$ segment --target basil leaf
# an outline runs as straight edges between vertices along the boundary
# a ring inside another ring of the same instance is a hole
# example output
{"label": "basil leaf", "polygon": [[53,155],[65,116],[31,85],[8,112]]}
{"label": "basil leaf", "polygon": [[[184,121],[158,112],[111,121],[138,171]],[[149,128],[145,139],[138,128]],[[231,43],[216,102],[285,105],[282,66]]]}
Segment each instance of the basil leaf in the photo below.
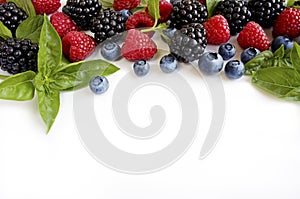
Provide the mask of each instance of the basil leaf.
{"label": "basil leaf", "polygon": [[102,0],[100,1],[102,5],[102,6],[104,9],[109,8],[113,8],[113,5],[114,1],[112,0]]}
{"label": "basil leaf", "polygon": [[250,60],[250,61],[245,64],[245,75],[252,75],[252,74],[263,66],[264,66],[266,62],[267,62],[274,57],[272,52],[268,50],[262,52],[254,58]]}
{"label": "basil leaf", "polygon": [[150,0],[148,3],[148,10],[150,15],[155,19],[155,23],[153,27],[155,27],[156,26],[158,21],[160,18],[159,0]]}
{"label": "basil leaf", "polygon": [[295,1],[296,0],[288,0],[287,3],[287,7],[290,7],[294,5]]}
{"label": "basil leaf", "polygon": [[39,40],[42,27],[44,19],[43,16],[40,15],[36,15],[38,16],[29,17],[21,23],[18,27],[16,31],[16,37],[20,39],[30,39],[31,41],[35,43],[39,43]]}
{"label": "basil leaf", "polygon": [[206,4],[208,13],[208,17],[209,19],[212,15],[213,16],[215,8],[221,0],[206,0]]}
{"label": "basil leaf", "polygon": [[280,48],[277,49],[274,53],[274,57],[279,58],[283,58],[285,54],[285,51],[283,43],[280,47]]}
{"label": "basil leaf", "polygon": [[300,73],[300,45],[295,42],[294,43],[291,53],[291,61],[293,65],[294,69],[295,69],[299,72],[297,73]]}
{"label": "basil leaf", "polygon": [[29,71],[8,77],[3,81],[0,84],[0,99],[10,100],[23,101],[29,100],[33,99],[35,90],[35,88],[32,82],[33,78],[35,77],[35,73],[31,71]]}
{"label": "basil leaf", "polygon": [[89,81],[95,76],[99,75],[106,76],[114,73],[120,69],[114,65],[103,60],[99,59],[100,60],[86,61],[75,63],[73,63],[59,69],[52,77],[53,81],[51,84],[51,88],[63,91],[70,90],[76,90],[84,87],[88,85]]}
{"label": "basil leaf", "polygon": [[4,39],[12,38],[12,33],[2,22],[1,20],[0,22],[0,37],[2,37]]}
{"label": "basil leaf", "polygon": [[45,14],[44,16],[44,20],[40,36],[40,40],[39,44],[40,44],[38,55],[38,71],[44,75],[45,76],[50,76],[51,73],[60,65],[62,58],[62,45],[61,40],[58,34],[55,29],[54,29],[47,16]]}
{"label": "basil leaf", "polygon": [[11,76],[0,75],[0,79],[2,79],[3,80],[8,78],[9,77]]}
{"label": "basil leaf", "polygon": [[38,101],[38,105],[40,114],[43,120],[47,127],[47,132],[48,134],[56,118],[59,111],[60,103],[60,95],[59,91],[55,90],[50,90],[45,88],[45,92],[37,91]]}
{"label": "basil leaf", "polygon": [[16,4],[16,6],[20,8],[26,12],[26,13],[29,17],[37,15],[36,14],[36,13],[33,5],[31,0],[8,0],[5,2],[12,2]]}
{"label": "basil leaf", "polygon": [[271,67],[269,68],[261,69],[257,71],[253,77],[252,82],[258,87],[268,92],[281,98],[285,98],[291,100],[298,101],[300,98],[300,75],[297,71],[292,68],[275,67]]}

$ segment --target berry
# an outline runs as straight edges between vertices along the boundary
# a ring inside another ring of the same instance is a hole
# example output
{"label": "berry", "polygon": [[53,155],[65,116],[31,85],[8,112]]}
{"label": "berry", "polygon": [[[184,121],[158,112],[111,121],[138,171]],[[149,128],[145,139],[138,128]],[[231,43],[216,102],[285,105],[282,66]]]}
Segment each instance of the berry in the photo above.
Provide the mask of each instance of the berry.
{"label": "berry", "polygon": [[260,54],[260,50],[259,50],[256,48],[251,47],[246,49],[241,53],[241,61],[245,64],[249,61],[255,57],[259,54]]}
{"label": "berry", "polygon": [[6,71],[11,74],[15,74],[31,70],[36,72],[37,70],[37,56],[39,48],[37,44],[33,43],[29,40],[28,39],[22,40],[14,38],[10,38],[0,44],[0,66],[3,71]]}
{"label": "berry", "polygon": [[283,45],[284,47],[284,49],[291,49],[293,46],[293,41],[286,36],[279,36],[275,38],[272,42],[271,46],[272,52],[274,52],[278,49]]}
{"label": "berry", "polygon": [[218,53],[210,52],[205,52],[200,58],[198,62],[198,66],[201,71],[209,75],[215,75],[219,73],[222,70],[224,62],[222,58]]}
{"label": "berry", "polygon": [[227,63],[225,66],[225,73],[228,78],[232,79],[236,79],[240,78],[244,75],[245,69],[244,64],[238,60],[232,60],[228,62]]}
{"label": "berry", "polygon": [[127,21],[127,19],[133,14],[128,10],[124,9],[120,11],[120,12],[124,18],[125,21]]}
{"label": "berry", "polygon": [[248,23],[247,24],[238,36],[237,40],[240,46],[244,49],[248,48],[249,47],[253,47],[258,49],[261,51],[268,50],[271,44],[271,43],[269,39],[264,31],[260,25],[252,21]]}
{"label": "berry", "polygon": [[204,5],[206,5],[206,0],[197,0]]}
{"label": "berry", "polygon": [[221,45],[220,46],[218,50],[218,53],[222,56],[223,60],[228,60],[235,56],[236,52],[236,49],[234,45],[230,43],[226,43]]}
{"label": "berry", "polygon": [[101,55],[106,59],[110,61],[114,61],[120,58],[121,56],[121,49],[120,47],[117,43],[113,42],[108,41],[110,42],[105,42],[102,47],[101,50]]}
{"label": "berry", "polygon": [[60,0],[32,0],[32,3],[34,7],[37,14],[51,14],[58,10],[59,9],[61,5]]}
{"label": "berry", "polygon": [[245,25],[249,22],[251,17],[251,13],[249,9],[248,8],[248,1],[244,0],[223,0],[225,1],[220,1],[217,5],[215,9],[215,15],[220,14],[224,16],[229,24],[230,30],[231,35],[235,35],[241,31]]}
{"label": "berry", "polygon": [[259,24],[264,28],[268,28],[272,26],[279,15],[285,8],[285,0],[251,0],[253,1],[249,1],[249,5],[252,15],[252,20]]}
{"label": "berry", "polygon": [[109,87],[109,83],[106,77],[102,76],[97,76],[95,77],[90,81],[89,86],[92,92],[94,92],[96,94],[101,94],[105,93],[108,89]]}
{"label": "berry", "polygon": [[92,18],[97,16],[102,7],[102,4],[97,0],[67,0],[66,4],[62,9],[63,12],[72,18],[77,25],[82,29],[85,30],[89,30],[91,26],[91,22]]}
{"label": "berry", "polygon": [[218,45],[227,42],[230,38],[230,31],[229,26],[226,19],[221,15],[215,15],[206,21],[203,25],[206,30],[207,34],[207,40],[208,44],[213,44]]}
{"label": "berry", "polygon": [[6,3],[6,0],[0,0],[0,3]]}
{"label": "berry", "polygon": [[13,35],[14,37],[15,35],[16,30],[20,23],[28,17],[26,13],[21,9],[17,7],[15,3],[11,2],[6,3],[0,4],[0,21],[9,29],[10,29]]}
{"label": "berry", "polygon": [[206,21],[208,14],[206,6],[200,3],[199,1],[195,0],[184,0],[180,1],[175,1],[173,4],[173,12],[171,13],[170,20],[169,25],[170,23],[170,27],[174,27],[179,30],[180,29],[185,25],[187,25],[191,23],[202,23]]}
{"label": "berry", "polygon": [[167,55],[166,55],[161,58],[160,63],[160,68],[163,72],[167,73],[171,73],[175,71],[178,67],[178,62],[175,57],[171,54]]}
{"label": "berry", "polygon": [[125,22],[126,20],[121,13],[110,9],[105,9],[100,11],[97,17],[93,18],[91,31],[96,34],[95,35],[95,39],[97,43],[100,43],[106,40],[106,39],[111,38],[114,36],[116,36],[121,33],[125,30]]}
{"label": "berry", "polygon": [[96,45],[92,37],[82,32],[75,31],[71,31],[64,36],[62,40],[63,52],[66,57],[72,62],[76,62],[84,60],[87,57],[94,51]]}
{"label": "berry", "polygon": [[65,14],[61,12],[57,12],[52,15],[51,14],[50,21],[51,23],[58,33],[61,38],[67,34],[67,33],[71,31],[75,31],[79,30],[79,26],[78,28],[75,23],[74,23],[70,17]]}
{"label": "berry", "polygon": [[130,29],[132,30],[129,30],[124,44],[121,50],[122,56],[128,60],[130,61],[134,61],[141,60],[141,59],[148,60],[152,58],[156,53],[157,51],[157,47],[153,40],[147,35],[135,29]]}
{"label": "berry", "polygon": [[126,22],[126,28],[127,30],[131,29],[142,28],[149,27],[153,27],[153,26],[155,22],[151,15],[145,12],[138,12],[130,16]]}
{"label": "berry", "polygon": [[285,10],[281,12],[281,13],[278,17],[273,27],[273,37],[281,36],[285,35],[291,38],[292,39],[300,35],[300,10],[295,8],[286,8]]}
{"label": "berry", "polygon": [[188,63],[198,59],[205,50],[205,49],[207,45],[206,35],[206,31],[201,23],[195,23],[186,26],[180,30],[177,30],[174,34],[174,35],[171,39],[169,46],[171,54],[173,54],[179,62],[183,62]]}
{"label": "berry", "polygon": [[[159,3],[160,19],[157,21],[160,23],[166,22],[169,18],[172,12],[173,8],[172,4],[166,0],[160,0]],[[148,12],[149,14],[148,10],[148,6],[146,9],[147,14]]]}
{"label": "berry", "polygon": [[114,0],[113,4],[114,10],[119,11],[124,9],[129,10],[131,10],[137,7],[141,2],[141,0]]}
{"label": "berry", "polygon": [[144,76],[148,74],[150,70],[150,66],[148,62],[145,61],[147,60],[140,60],[136,61],[133,65],[133,69],[136,75],[140,77]]}

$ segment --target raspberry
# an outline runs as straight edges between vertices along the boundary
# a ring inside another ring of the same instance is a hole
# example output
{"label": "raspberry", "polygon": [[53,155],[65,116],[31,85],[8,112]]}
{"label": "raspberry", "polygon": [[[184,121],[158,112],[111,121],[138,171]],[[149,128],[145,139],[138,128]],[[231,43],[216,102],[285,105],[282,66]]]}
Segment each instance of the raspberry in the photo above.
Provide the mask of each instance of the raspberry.
{"label": "raspberry", "polygon": [[216,15],[212,17],[203,24],[207,34],[207,40],[208,44],[213,44],[218,45],[227,42],[230,38],[230,31],[228,23],[226,19],[221,15]]}
{"label": "raspberry", "polygon": [[206,5],[206,0],[198,0],[201,4]]}
{"label": "raspberry", "polygon": [[260,25],[252,21],[249,21],[244,28],[240,33],[238,36],[237,40],[240,46],[244,49],[251,47],[253,47],[258,49],[261,51],[268,50],[271,44],[271,43],[269,39],[264,31]]}
{"label": "raspberry", "polygon": [[[172,12],[173,8],[172,4],[166,0],[160,0],[159,2],[160,18],[158,22],[161,23],[166,22],[169,18]],[[149,14],[148,10],[148,6],[146,9],[147,14],[148,12]]]}
{"label": "raspberry", "polygon": [[34,6],[35,10],[37,14],[51,14],[58,10],[59,9],[61,5],[60,0],[32,0],[32,2]]}
{"label": "raspberry", "polygon": [[6,0],[0,0],[0,3],[6,3]]}
{"label": "raspberry", "polygon": [[75,31],[79,30],[79,26],[78,28],[73,21],[72,21],[70,17],[65,14],[61,12],[57,12],[52,15],[51,14],[50,21],[51,23],[58,33],[61,38],[67,34],[68,32]]}
{"label": "raspberry", "polygon": [[76,62],[84,60],[87,57],[94,51],[96,44],[94,41],[94,39],[90,36],[82,32],[75,31],[71,31],[64,36],[62,40],[63,52],[66,57],[72,62]]}
{"label": "raspberry", "polygon": [[273,27],[273,37],[282,36],[286,35],[292,39],[300,35],[300,10],[295,8],[286,8],[285,10],[281,12],[281,13],[278,17]]}
{"label": "raspberry", "polygon": [[125,43],[122,48],[121,52],[123,57],[130,61],[135,61],[143,59],[144,60],[148,60],[152,58],[156,53],[157,51],[157,47],[153,40],[147,35],[135,29],[128,30],[128,34],[126,38]]}
{"label": "raspberry", "polygon": [[124,9],[129,10],[131,10],[137,7],[141,2],[141,0],[114,0],[113,6],[114,8],[114,10],[119,11]]}
{"label": "raspberry", "polygon": [[151,27],[153,26],[155,22],[151,15],[145,12],[138,12],[130,16],[126,22],[126,28],[127,30],[132,29],[138,28]]}

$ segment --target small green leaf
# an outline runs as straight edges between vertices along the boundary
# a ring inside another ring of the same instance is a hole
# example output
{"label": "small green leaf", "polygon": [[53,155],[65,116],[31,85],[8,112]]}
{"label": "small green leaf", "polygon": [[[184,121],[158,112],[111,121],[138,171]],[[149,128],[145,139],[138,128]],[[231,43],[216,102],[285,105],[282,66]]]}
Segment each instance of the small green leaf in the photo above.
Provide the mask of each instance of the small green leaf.
{"label": "small green leaf", "polygon": [[212,15],[213,16],[215,8],[221,0],[206,0],[206,4],[208,12],[208,17],[209,19]]}
{"label": "small green leaf", "polygon": [[277,49],[274,53],[274,57],[279,58],[283,58],[285,54],[285,51],[283,43],[280,47],[280,48]]}
{"label": "small green leaf", "polygon": [[298,72],[299,74],[300,72],[300,45],[295,42],[294,43],[291,53],[291,61],[293,65],[293,66]]}
{"label": "small green leaf", "polygon": [[102,6],[104,9],[109,8],[113,8],[113,6],[114,0],[102,0],[100,1],[102,5]]}
{"label": "small green leaf", "polygon": [[39,43],[40,36],[41,30],[43,25],[44,17],[40,15],[36,15],[38,16],[29,17],[21,23],[18,27],[16,31],[16,37],[20,39],[29,39],[33,42],[35,43]]}
{"label": "small green leaf", "polygon": [[148,10],[150,15],[155,19],[155,23],[153,27],[155,27],[156,26],[158,21],[160,18],[159,0],[150,0],[148,3]]}
{"label": "small green leaf", "polygon": [[55,29],[54,29],[47,16],[45,14],[44,16],[44,20],[40,36],[40,40],[39,44],[40,44],[38,55],[38,71],[44,75],[45,76],[50,76],[53,71],[61,64],[62,56],[62,45],[61,40],[58,34]]}
{"label": "small green leaf", "polygon": [[8,77],[3,81],[0,84],[0,99],[11,100],[21,101],[25,101],[33,99],[35,90],[35,88],[32,82],[33,78],[35,77],[35,73],[31,71],[29,71]]}
{"label": "small green leaf", "polygon": [[38,105],[40,114],[43,120],[47,127],[47,132],[48,134],[56,118],[59,111],[60,103],[60,92],[56,90],[50,90],[45,88],[45,92],[37,91],[38,99]]}
{"label": "small green leaf", "polygon": [[17,6],[18,7],[25,11],[26,13],[29,17],[37,15],[36,14],[36,13],[33,5],[31,0],[7,0],[7,2],[12,2],[16,4]]}
{"label": "small green leaf", "polygon": [[11,76],[1,75],[0,74],[0,79],[4,80],[5,79],[9,78]]}
{"label": "small green leaf", "polygon": [[287,7],[290,7],[294,5],[295,1],[296,0],[287,0]]}
{"label": "small green leaf", "polygon": [[4,39],[12,38],[12,33],[2,22],[1,20],[0,22],[0,37],[2,37]]}
{"label": "small green leaf", "polygon": [[252,75],[252,74],[263,66],[265,65],[265,63],[274,57],[272,52],[267,50],[265,51],[264,51],[251,60],[245,64],[245,75]]}

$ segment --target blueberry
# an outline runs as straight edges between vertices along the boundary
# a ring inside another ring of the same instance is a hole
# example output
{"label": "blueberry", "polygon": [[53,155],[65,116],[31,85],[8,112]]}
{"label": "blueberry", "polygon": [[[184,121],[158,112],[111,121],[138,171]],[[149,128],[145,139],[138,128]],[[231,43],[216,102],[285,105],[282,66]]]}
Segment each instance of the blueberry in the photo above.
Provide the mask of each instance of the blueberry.
{"label": "blueberry", "polygon": [[114,42],[108,41],[110,42],[105,42],[102,47],[101,50],[101,55],[106,59],[110,61],[114,61],[120,58],[121,56],[121,49],[119,45]]}
{"label": "blueberry", "polygon": [[218,52],[221,56],[222,56],[223,60],[228,60],[235,56],[236,52],[236,50],[235,46],[230,43],[226,43],[224,44],[223,44],[219,47]]}
{"label": "blueberry", "polygon": [[150,68],[149,63],[148,63],[144,60],[138,60],[140,61],[136,61],[133,66],[134,71],[136,75],[142,77],[140,76],[144,76],[148,74],[150,70]]}
{"label": "blueberry", "polygon": [[128,10],[124,9],[120,11],[120,12],[125,19],[125,21],[133,14]]}
{"label": "blueberry", "polygon": [[96,94],[100,94],[104,93],[108,90],[109,86],[109,83],[106,77],[102,76],[97,76],[95,77],[90,81],[89,86],[92,91]]}
{"label": "blueberry", "polygon": [[291,49],[293,46],[293,41],[286,36],[279,36],[275,38],[272,42],[271,46],[272,52],[274,52],[282,46],[280,45],[284,45],[284,49]]}
{"label": "blueberry", "polygon": [[160,63],[160,68],[163,72],[168,73],[174,72],[178,67],[178,62],[175,57],[171,54],[167,55],[166,55],[161,58]]}
{"label": "blueberry", "polygon": [[245,72],[245,68],[243,63],[238,60],[232,60],[228,62],[227,63],[225,66],[225,74],[231,79],[237,79],[243,76],[244,72]]}
{"label": "blueberry", "polygon": [[198,65],[199,69],[209,75],[215,75],[219,73],[222,70],[224,62],[222,56],[217,53],[211,52],[207,52],[202,55],[201,56],[198,62]]}
{"label": "blueberry", "polygon": [[175,33],[177,29],[175,28],[167,28],[167,29],[162,31],[162,32],[164,35],[163,37],[162,35],[162,40],[167,43],[169,42],[167,40],[171,39],[174,35],[174,33]]}
{"label": "blueberry", "polygon": [[252,59],[257,56],[260,52],[261,51],[256,48],[251,47],[246,49],[241,53],[241,61],[245,64]]}

